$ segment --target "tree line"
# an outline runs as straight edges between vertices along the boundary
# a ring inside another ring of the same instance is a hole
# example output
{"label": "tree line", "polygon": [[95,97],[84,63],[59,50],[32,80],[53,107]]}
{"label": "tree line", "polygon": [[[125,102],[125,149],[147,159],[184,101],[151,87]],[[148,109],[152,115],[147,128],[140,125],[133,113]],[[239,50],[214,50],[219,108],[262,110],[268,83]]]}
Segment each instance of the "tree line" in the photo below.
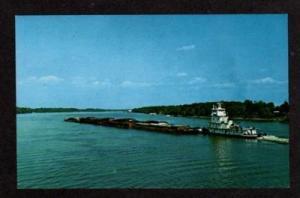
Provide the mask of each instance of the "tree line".
{"label": "tree line", "polygon": [[[245,100],[244,102],[230,101],[221,101],[222,105],[226,110],[229,116],[233,118],[261,118],[268,119],[279,118],[282,120],[287,120],[287,117],[289,109],[289,105],[287,101],[284,102],[280,105],[276,106],[273,102],[269,102]],[[132,112],[147,113],[153,113],[170,115],[177,116],[210,116],[212,107],[217,102],[206,102],[204,103],[197,103],[180,105],[160,106],[152,106],[137,108],[133,109]]]}
{"label": "tree line", "polygon": [[21,107],[17,107],[17,112],[18,114],[25,113],[36,113],[53,112],[91,112],[108,111],[104,109],[90,108],[85,109],[71,108],[35,108]]}

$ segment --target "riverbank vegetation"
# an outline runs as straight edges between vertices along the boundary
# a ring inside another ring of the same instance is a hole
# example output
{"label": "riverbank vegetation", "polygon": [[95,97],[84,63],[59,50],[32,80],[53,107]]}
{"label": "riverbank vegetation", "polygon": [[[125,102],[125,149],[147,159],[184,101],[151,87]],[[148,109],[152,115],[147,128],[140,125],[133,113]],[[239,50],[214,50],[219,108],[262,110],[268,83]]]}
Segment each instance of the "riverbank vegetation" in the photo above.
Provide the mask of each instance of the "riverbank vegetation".
{"label": "riverbank vegetation", "polygon": [[[232,118],[240,119],[257,120],[265,120],[284,121],[288,121],[288,117],[289,105],[286,101],[280,105],[277,106],[272,102],[267,103],[262,101],[257,101],[245,100],[244,102],[232,101],[221,101],[223,106],[226,110],[228,114]],[[206,102],[204,103],[197,103],[180,105],[162,106],[151,106],[132,109],[132,112],[147,113],[152,113],[169,115],[178,116],[193,116],[206,117],[210,116],[212,106],[217,102]]]}

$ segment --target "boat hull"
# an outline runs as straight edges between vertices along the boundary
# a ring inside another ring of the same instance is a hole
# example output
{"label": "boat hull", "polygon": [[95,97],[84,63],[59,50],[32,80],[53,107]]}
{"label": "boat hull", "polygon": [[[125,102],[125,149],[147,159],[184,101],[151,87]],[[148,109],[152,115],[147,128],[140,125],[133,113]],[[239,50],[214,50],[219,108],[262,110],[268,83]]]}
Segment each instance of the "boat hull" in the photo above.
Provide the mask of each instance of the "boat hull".
{"label": "boat hull", "polygon": [[206,134],[209,135],[216,136],[231,137],[239,138],[248,139],[257,139],[258,137],[258,135],[250,135],[236,134],[232,134],[218,133],[214,133],[210,132]]}

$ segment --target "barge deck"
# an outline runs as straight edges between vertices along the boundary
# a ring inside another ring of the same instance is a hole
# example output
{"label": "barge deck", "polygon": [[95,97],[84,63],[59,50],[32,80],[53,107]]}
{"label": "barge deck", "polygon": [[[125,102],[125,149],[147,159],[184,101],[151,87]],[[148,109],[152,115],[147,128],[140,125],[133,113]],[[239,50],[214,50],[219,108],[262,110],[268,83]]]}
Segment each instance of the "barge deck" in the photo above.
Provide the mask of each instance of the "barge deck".
{"label": "barge deck", "polygon": [[74,122],[84,124],[89,124],[105,126],[110,127],[123,128],[128,129],[130,128],[139,130],[143,130],[154,131],[172,134],[181,135],[194,135],[198,134],[207,133],[209,129],[196,127],[191,127],[187,125],[173,125],[166,122],[148,120],[150,121],[139,121],[134,119],[128,118],[117,119],[111,118],[106,118],[84,117],[71,117],[64,120],[67,122]]}

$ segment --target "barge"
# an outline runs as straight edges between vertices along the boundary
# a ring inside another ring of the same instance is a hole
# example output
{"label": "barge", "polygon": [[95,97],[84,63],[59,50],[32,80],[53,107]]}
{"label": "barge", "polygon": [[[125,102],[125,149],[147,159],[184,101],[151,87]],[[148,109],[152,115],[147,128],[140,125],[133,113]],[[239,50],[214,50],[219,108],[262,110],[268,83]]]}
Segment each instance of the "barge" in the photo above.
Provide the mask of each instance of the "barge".
{"label": "barge", "polygon": [[204,128],[192,127],[185,125],[173,125],[166,122],[160,121],[151,121],[153,120],[145,121],[140,121],[130,118],[115,119],[113,118],[103,118],[87,117],[83,118],[77,117],[73,117],[69,118],[66,118],[65,121],[69,122],[73,122],[85,124],[91,124],[112,127],[130,129],[144,130],[161,132],[166,133],[180,135],[193,135],[200,134],[206,131],[208,130]]}
{"label": "barge", "polygon": [[202,127],[191,127],[187,125],[173,125],[163,121],[156,121],[152,120],[146,121],[140,121],[130,118],[114,119],[116,118],[104,118],[88,117],[82,118],[76,117],[66,118],[65,121],[70,122],[75,122],[85,124],[90,124],[129,129],[130,128],[140,130],[154,131],[172,134],[185,135],[194,135],[198,134],[209,135],[219,135],[226,136],[243,138],[252,139],[257,139],[263,135],[258,133],[254,127],[248,128],[243,128],[235,123],[231,120],[229,120],[226,112],[224,107],[223,109],[220,102],[217,106],[213,105],[211,116],[211,119],[209,123],[208,128]]}

